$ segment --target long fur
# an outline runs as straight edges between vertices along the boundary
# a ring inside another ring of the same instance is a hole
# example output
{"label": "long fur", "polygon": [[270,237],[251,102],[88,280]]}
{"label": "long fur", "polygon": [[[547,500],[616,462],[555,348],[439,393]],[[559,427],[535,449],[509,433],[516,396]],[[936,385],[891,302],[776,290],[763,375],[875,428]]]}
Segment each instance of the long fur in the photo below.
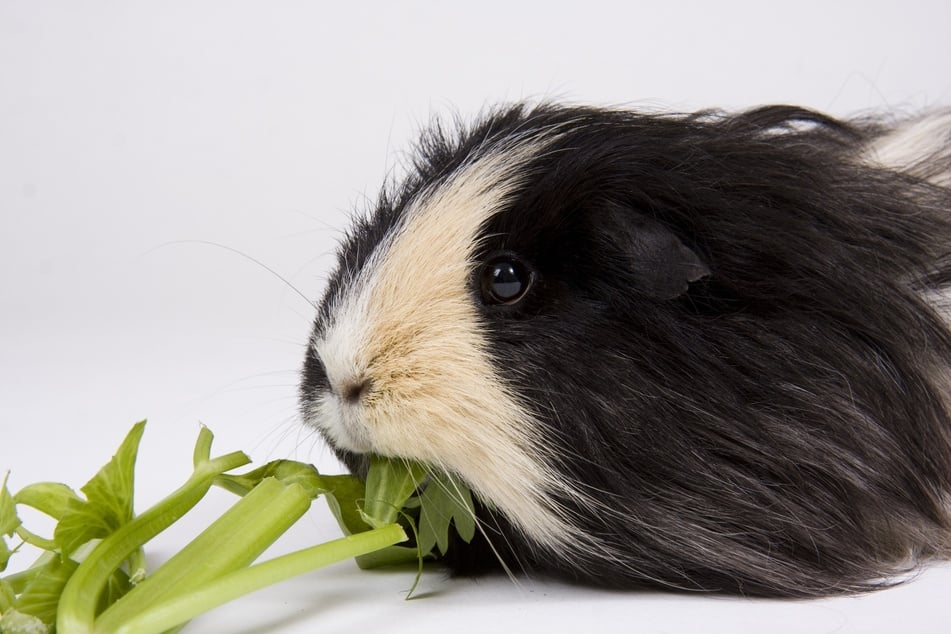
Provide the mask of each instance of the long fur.
{"label": "long fur", "polygon": [[[482,498],[483,537],[451,548],[449,563],[459,572],[476,572],[499,564],[612,587],[652,586],[775,596],[815,596],[871,589],[896,582],[924,560],[951,555],[951,341],[945,305],[951,269],[951,112],[907,120],[837,120],[796,107],[772,106],[734,114],[651,115],[597,108],[517,105],[449,133],[437,127],[423,137],[413,172],[400,186],[384,192],[376,208],[351,230],[322,304],[304,366],[301,394],[305,420],[321,429],[352,469],[362,469],[361,450],[435,461],[461,474]],[[396,356],[382,375],[366,363],[354,372],[374,387],[348,410],[346,425],[319,405],[331,396],[333,380],[319,351],[336,345],[349,360],[393,350],[370,335],[335,336],[334,331],[398,329],[402,349],[415,350],[431,335],[427,279],[442,260],[459,269],[447,282],[450,295],[464,289],[469,308],[448,318],[478,336],[469,357],[457,359],[450,340],[432,357],[410,358],[433,375],[426,388],[387,410],[380,395],[409,394]],[[379,274],[395,247],[427,201],[431,217],[478,224],[466,243],[441,243],[438,232],[414,243],[422,268]],[[488,305],[478,291],[482,263],[499,252],[516,254],[533,268],[536,282],[514,305]],[[496,186],[476,169],[481,160],[503,165],[490,209],[449,200],[447,210],[431,202],[477,171],[476,199]],[[412,288],[365,314],[341,311],[366,278],[389,288]],[[498,401],[492,422],[519,428],[482,435],[481,458],[473,458],[485,420],[479,409]],[[520,487],[531,487],[530,505],[502,499]],[[365,447],[336,436],[345,427],[369,438]],[[436,425],[406,419],[422,412],[439,412]],[[415,324],[409,331],[387,319],[398,314]],[[416,286],[398,284],[400,275],[419,275]],[[479,394],[464,393],[474,372]]]}

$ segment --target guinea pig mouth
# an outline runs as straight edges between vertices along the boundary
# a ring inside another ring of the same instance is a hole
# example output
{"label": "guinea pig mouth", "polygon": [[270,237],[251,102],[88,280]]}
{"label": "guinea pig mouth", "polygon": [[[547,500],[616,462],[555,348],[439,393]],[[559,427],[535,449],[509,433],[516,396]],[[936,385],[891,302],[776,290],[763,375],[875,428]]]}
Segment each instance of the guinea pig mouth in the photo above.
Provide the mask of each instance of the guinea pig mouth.
{"label": "guinea pig mouth", "polygon": [[359,411],[360,406],[350,400],[343,399],[330,392],[326,392],[317,399],[309,421],[313,426],[317,427],[331,445],[336,448],[360,454],[373,452],[373,445],[365,423]]}

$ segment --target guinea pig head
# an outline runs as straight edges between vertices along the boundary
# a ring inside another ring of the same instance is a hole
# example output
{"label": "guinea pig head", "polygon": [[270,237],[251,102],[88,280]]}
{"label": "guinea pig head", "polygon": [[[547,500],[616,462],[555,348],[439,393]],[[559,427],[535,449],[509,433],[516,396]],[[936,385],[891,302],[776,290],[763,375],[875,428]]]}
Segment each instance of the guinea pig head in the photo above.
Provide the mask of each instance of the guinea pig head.
{"label": "guinea pig head", "polygon": [[[502,248],[486,254],[487,245],[498,238],[486,232],[498,216],[513,214],[512,206],[532,175],[534,161],[550,141],[544,135],[461,153],[452,168],[410,183],[395,200],[384,199],[372,217],[357,225],[341,251],[341,259],[322,303],[307,353],[302,392],[304,416],[352,466],[356,454],[372,453],[421,461],[457,473],[481,496],[503,511],[523,531],[543,544],[574,532],[552,501],[551,491],[567,488],[550,463],[548,430],[539,426],[510,378],[498,372],[494,335],[541,280],[534,264]],[[528,339],[514,345],[534,346]]]}

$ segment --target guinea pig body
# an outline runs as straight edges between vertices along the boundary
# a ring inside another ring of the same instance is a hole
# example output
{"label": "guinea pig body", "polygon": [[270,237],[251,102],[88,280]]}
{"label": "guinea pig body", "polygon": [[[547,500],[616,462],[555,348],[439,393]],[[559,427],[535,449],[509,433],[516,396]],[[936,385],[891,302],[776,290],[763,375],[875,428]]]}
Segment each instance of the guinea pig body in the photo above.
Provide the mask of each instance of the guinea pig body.
{"label": "guinea pig body", "polygon": [[368,452],[423,461],[460,475],[478,496],[482,535],[451,548],[449,564],[462,573],[500,565],[616,587],[654,586],[780,596],[815,596],[881,587],[927,559],[951,554],[951,337],[945,304],[951,271],[951,111],[900,122],[840,121],[798,108],[774,106],[738,114],[650,115],[589,107],[513,106],[448,135],[437,127],[423,137],[413,171],[401,185],[387,189],[345,239],[315,322],[300,387],[303,418],[319,429],[350,469],[360,472]]}

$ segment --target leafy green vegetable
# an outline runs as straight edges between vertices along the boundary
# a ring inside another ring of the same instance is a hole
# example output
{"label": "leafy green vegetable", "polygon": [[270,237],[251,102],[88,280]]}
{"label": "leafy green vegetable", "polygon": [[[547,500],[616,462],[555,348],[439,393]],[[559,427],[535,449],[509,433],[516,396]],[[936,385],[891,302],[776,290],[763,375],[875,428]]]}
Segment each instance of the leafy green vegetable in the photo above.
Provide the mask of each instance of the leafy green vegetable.
{"label": "leafy green vegetable", "polygon": [[[0,573],[24,545],[43,551],[29,568],[0,579],[0,634],[32,634],[58,631],[65,634],[101,634],[116,632],[147,634],[175,631],[195,616],[249,592],[330,563],[354,557],[362,568],[417,561],[446,554],[451,526],[466,542],[475,535],[475,522],[471,494],[456,479],[414,463],[373,457],[365,484],[353,475],[320,475],[313,466],[288,460],[275,461],[241,475],[230,472],[251,462],[241,451],[211,458],[212,433],[202,427],[193,452],[194,470],[183,485],[137,517],[133,511],[134,467],[145,421],[135,424],[111,460],[81,488],[82,496],[64,484],[45,482],[28,485],[12,496],[4,479],[0,494]],[[232,507],[153,573],[145,575],[143,545],[189,511],[214,483],[242,497]],[[252,562],[307,511],[312,500],[324,494],[346,537],[260,563]],[[57,520],[52,539],[37,535],[22,526],[16,507],[29,506]],[[11,549],[6,538],[16,536],[22,543]],[[416,542],[404,546],[409,535],[417,535]]]}
{"label": "leafy green vegetable", "polygon": [[375,528],[396,521],[404,503],[413,494],[425,477],[426,473],[423,467],[416,463],[388,460],[379,456],[372,456],[370,462],[370,467],[367,478],[365,503],[361,517],[369,525]]}
{"label": "leafy green vegetable", "polygon": [[[315,498],[326,491],[324,481],[329,477],[320,475],[312,465],[289,460],[276,460],[245,474],[236,475],[232,474],[224,474],[216,478],[215,484],[238,495],[246,495],[263,481],[268,478],[275,478],[286,484],[298,484],[304,489],[309,497]],[[350,480],[355,480],[350,476],[338,476]]]}
{"label": "leafy green vegetable", "polygon": [[129,619],[170,597],[191,593],[224,574],[249,565],[269,546],[304,514],[310,506],[311,499],[302,487],[296,484],[285,484],[272,477],[264,480],[197,537],[123,598],[96,619],[96,629],[107,632],[116,630]]}
{"label": "leafy green vegetable", "polygon": [[10,494],[7,485],[8,473],[4,478],[0,491],[0,573],[5,570],[9,559],[13,552],[8,546],[6,542],[6,536],[12,536],[21,523],[17,515],[13,498]]}
{"label": "leafy green vegetable", "polygon": [[[57,628],[64,632],[80,634],[92,632],[100,594],[111,576],[129,556],[136,552],[149,540],[179,519],[203,497],[213,483],[215,477],[227,470],[245,465],[251,460],[241,452],[234,452],[214,459],[210,459],[211,431],[202,427],[196,447],[202,449],[195,452],[195,469],[184,485],[133,520],[120,526],[94,549],[71,577],[62,594],[57,615]],[[130,471],[134,463],[127,466]]]}
{"label": "leafy green vegetable", "polygon": [[325,498],[343,533],[349,535],[365,531],[371,528],[363,518],[363,513],[360,503],[366,496],[366,484],[355,477],[345,475],[341,476],[334,475],[332,476],[322,476],[322,481],[328,488],[325,494]]}
{"label": "leafy green vegetable", "polygon": [[18,491],[15,500],[16,504],[29,506],[42,512],[57,520],[61,520],[71,507],[82,502],[81,498],[68,486],[58,483],[43,482],[29,485]]}
{"label": "leafy green vegetable", "polygon": [[68,557],[78,547],[92,539],[105,537],[133,518],[134,466],[140,441],[146,423],[142,421],[134,425],[113,457],[81,490],[86,495],[86,501],[62,495],[56,498],[56,502],[65,502],[66,510],[56,527],[54,539],[62,554]]}
{"label": "leafy green vegetable", "polygon": [[405,540],[407,536],[398,525],[393,524],[359,534],[342,538],[289,554],[224,575],[202,589],[190,594],[176,593],[174,598],[131,619],[116,630],[116,634],[158,634],[168,627],[199,615],[216,606],[253,591],[297,575]]}
{"label": "leafy green vegetable", "polygon": [[44,564],[27,585],[16,601],[16,609],[21,613],[33,616],[45,623],[50,624],[55,622],[59,599],[67,582],[78,566],[77,562],[67,559],[53,558]]}
{"label": "leafy green vegetable", "polygon": [[476,531],[474,506],[470,491],[454,477],[444,474],[440,474],[433,478],[420,496],[419,547],[424,552],[431,552],[435,546],[441,555],[445,555],[449,548],[449,527],[451,521],[460,537],[467,542],[472,540]]}
{"label": "leafy green vegetable", "polygon": [[0,580],[0,618],[6,612],[12,608],[16,600],[16,593],[12,586],[7,582],[3,580]]}

